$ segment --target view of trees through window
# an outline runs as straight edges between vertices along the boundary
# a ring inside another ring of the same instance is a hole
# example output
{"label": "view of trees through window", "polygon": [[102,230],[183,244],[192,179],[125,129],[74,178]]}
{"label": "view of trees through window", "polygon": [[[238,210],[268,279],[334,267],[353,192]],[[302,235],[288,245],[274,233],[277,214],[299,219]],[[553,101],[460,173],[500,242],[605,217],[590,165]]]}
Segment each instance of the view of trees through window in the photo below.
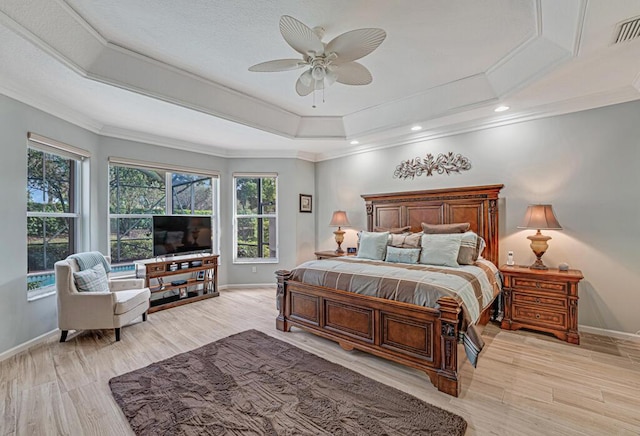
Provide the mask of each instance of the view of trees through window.
{"label": "view of trees through window", "polygon": [[75,228],[77,217],[74,198],[76,164],[74,160],[51,154],[35,149],[29,148],[27,163],[27,232],[28,269],[29,273],[51,270],[55,262],[65,258],[75,251]]}
{"label": "view of trees through window", "polygon": [[236,259],[240,260],[261,259],[277,259],[277,229],[276,220],[277,216],[276,201],[276,184],[277,178],[273,176],[267,177],[239,177],[234,177],[236,206],[235,214],[236,218]]}
{"label": "view of trees through window", "polygon": [[153,257],[152,219],[152,215],[206,215],[215,216],[213,208],[214,179],[210,176],[169,172],[164,170],[111,165],[109,181],[110,197],[110,235],[111,255],[113,263],[121,263]]}

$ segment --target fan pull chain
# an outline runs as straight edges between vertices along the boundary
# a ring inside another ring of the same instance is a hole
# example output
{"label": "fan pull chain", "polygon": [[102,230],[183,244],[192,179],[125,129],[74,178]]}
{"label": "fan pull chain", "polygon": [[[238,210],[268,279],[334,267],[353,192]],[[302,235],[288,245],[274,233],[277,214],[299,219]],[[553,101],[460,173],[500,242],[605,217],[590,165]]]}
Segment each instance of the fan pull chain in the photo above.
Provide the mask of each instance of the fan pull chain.
{"label": "fan pull chain", "polygon": [[314,85],[314,89],[312,95],[313,93],[313,101],[312,108],[316,108],[315,99],[316,90],[315,89],[315,83]]}

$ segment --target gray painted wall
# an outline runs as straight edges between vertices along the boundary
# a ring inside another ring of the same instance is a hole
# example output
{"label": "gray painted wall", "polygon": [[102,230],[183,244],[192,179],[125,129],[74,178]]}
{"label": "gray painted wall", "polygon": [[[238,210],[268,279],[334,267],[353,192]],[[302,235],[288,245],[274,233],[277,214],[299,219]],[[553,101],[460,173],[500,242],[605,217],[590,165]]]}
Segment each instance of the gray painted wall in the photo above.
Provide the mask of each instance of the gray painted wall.
{"label": "gray painted wall", "polygon": [[[500,183],[505,185],[500,203],[501,225],[500,256],[505,262],[507,250],[514,250],[516,263],[528,265],[535,260],[526,237],[533,231],[517,229],[529,203],[552,203],[564,231],[542,231],[553,238],[543,260],[551,267],[565,262],[582,271],[586,278],[580,285],[579,324],[630,333],[640,331],[640,318],[637,313],[640,303],[640,257],[635,230],[640,220],[640,148],[637,142],[640,137],[640,101],[572,114],[505,126],[376,151],[319,163],[316,168],[317,204],[317,249],[332,249],[335,245],[329,222],[333,210],[346,209],[353,227],[345,236],[345,246],[355,246],[356,230],[366,228],[364,204],[360,194],[428,189]],[[392,179],[395,167],[402,160],[450,151],[463,154],[471,160],[473,167],[470,171],[451,175],[422,176],[413,180]]]}
{"label": "gray painted wall", "polygon": [[[109,156],[219,171],[220,175],[220,226],[221,264],[219,270],[219,285],[263,283],[275,283],[274,270],[294,267],[300,259],[313,257],[314,242],[314,214],[298,214],[298,193],[315,193],[314,164],[296,159],[227,159],[135,142],[99,136],[4,96],[0,95],[0,148],[3,152],[0,161],[0,201],[2,205],[0,233],[2,260],[0,266],[0,354],[57,328],[57,312],[55,295],[29,302],[26,297],[26,276],[27,264],[26,241],[26,164],[27,132],[31,131],[91,152],[89,177],[84,184],[89,193],[88,214],[82,218],[89,236],[85,249],[108,252],[108,160]],[[280,262],[276,264],[257,264],[257,273],[251,273],[251,265],[232,265],[232,172],[275,172],[279,174],[279,236]]]}
{"label": "gray painted wall", "polygon": [[26,223],[27,132],[31,131],[95,152],[97,145],[97,137],[89,132],[10,99],[0,95],[0,148],[2,155],[0,162],[0,249],[2,254],[0,264],[0,353],[57,328],[57,312],[55,296],[29,302],[26,297],[26,274],[27,270]]}
{"label": "gray painted wall", "polygon": [[[528,264],[534,260],[526,238],[530,232],[517,229],[528,203],[551,202],[565,230],[544,232],[553,237],[544,260],[550,267],[564,261],[586,274],[580,289],[579,322],[583,325],[634,333],[640,330],[640,319],[635,312],[640,302],[638,290],[640,254],[633,246],[636,240],[633,231],[640,220],[640,176],[637,170],[640,154],[635,138],[640,137],[640,103],[631,103],[491,129],[371,152],[315,164],[295,159],[227,159],[99,136],[6,97],[0,95],[0,149],[4,150],[0,164],[0,203],[2,207],[0,282],[0,353],[57,328],[55,296],[31,302],[26,301],[26,134],[30,131],[92,151],[90,179],[89,228],[90,241],[86,248],[107,251],[107,157],[114,156],[220,171],[221,284],[273,283],[273,271],[282,268],[288,269],[313,257],[314,249],[335,249],[332,230],[328,225],[333,210],[345,208],[354,227],[347,231],[344,247],[356,245],[356,229],[364,228],[366,221],[362,194],[499,183],[505,184],[500,205],[501,221],[501,256],[504,261],[507,250],[514,250],[517,263]],[[258,264],[256,273],[251,273],[251,266],[231,264],[232,224],[232,177],[233,172],[277,172],[279,176],[279,264]],[[450,151],[470,157],[473,167],[471,171],[457,175],[401,180],[391,178],[395,167],[401,160]],[[299,193],[313,194],[313,214],[298,213]]]}

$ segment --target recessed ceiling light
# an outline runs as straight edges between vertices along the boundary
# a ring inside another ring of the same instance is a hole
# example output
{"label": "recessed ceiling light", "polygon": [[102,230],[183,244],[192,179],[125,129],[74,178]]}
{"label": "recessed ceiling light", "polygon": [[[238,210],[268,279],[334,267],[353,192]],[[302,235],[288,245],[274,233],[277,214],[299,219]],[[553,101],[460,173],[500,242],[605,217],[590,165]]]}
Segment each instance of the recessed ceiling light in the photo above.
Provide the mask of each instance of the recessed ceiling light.
{"label": "recessed ceiling light", "polygon": [[501,105],[494,109],[495,112],[502,112],[507,110],[511,108],[509,106]]}
{"label": "recessed ceiling light", "polygon": [[359,143],[359,141],[355,140],[353,140],[349,143],[352,145],[358,145]]}
{"label": "recessed ceiling light", "polygon": [[410,128],[412,129],[410,130],[414,131],[418,131],[422,129],[422,127],[417,125]]}

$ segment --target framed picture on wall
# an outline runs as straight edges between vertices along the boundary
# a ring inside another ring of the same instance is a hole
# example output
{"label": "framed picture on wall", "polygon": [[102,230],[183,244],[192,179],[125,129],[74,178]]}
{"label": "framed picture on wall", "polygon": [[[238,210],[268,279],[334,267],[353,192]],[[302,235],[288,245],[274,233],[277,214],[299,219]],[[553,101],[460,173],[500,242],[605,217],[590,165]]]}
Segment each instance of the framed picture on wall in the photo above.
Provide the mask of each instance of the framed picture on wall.
{"label": "framed picture on wall", "polygon": [[312,195],[303,194],[299,194],[299,212],[304,213],[311,213],[312,211]]}

